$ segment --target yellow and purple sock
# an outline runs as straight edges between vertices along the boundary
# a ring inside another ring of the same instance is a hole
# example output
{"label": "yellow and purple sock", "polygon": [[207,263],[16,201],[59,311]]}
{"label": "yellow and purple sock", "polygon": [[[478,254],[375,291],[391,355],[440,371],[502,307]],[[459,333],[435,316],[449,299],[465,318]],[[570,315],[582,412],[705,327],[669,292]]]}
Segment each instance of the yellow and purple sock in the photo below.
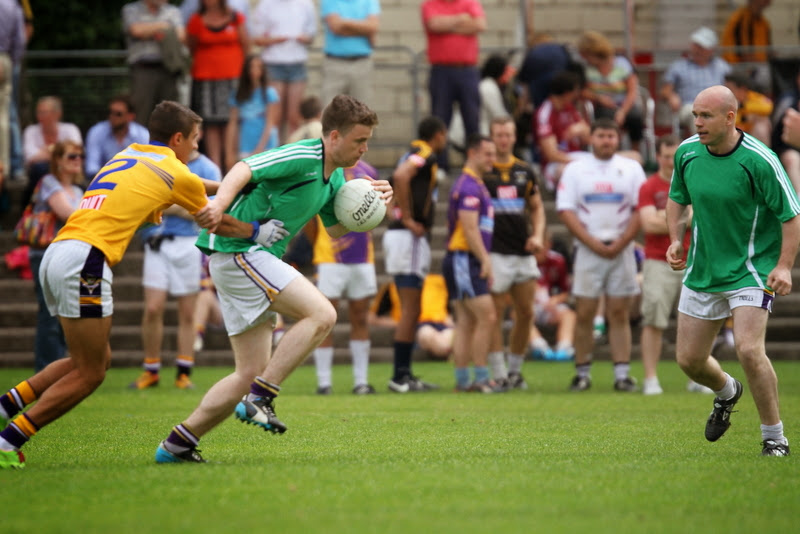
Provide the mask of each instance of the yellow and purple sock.
{"label": "yellow and purple sock", "polygon": [[177,375],[186,374],[188,377],[191,373],[192,369],[194,365],[194,357],[190,355],[180,355],[180,353],[176,358]]}
{"label": "yellow and purple sock", "polygon": [[269,399],[270,401],[277,397],[280,391],[280,386],[268,382],[260,377],[256,377],[251,386],[250,392],[247,398],[251,401],[256,398],[265,397]]}
{"label": "yellow and purple sock", "polygon": [[0,439],[6,442],[16,449],[20,449],[39,429],[39,426],[34,423],[26,414],[21,414],[12,420],[4,430],[0,431]]}
{"label": "yellow and purple sock", "polygon": [[160,358],[153,358],[145,357],[143,365],[144,369],[152,374],[158,375],[161,367],[161,362]]}
{"label": "yellow and purple sock", "polygon": [[11,419],[21,411],[26,406],[39,398],[30,385],[28,381],[24,381],[10,390],[0,398],[0,414],[6,419]]}

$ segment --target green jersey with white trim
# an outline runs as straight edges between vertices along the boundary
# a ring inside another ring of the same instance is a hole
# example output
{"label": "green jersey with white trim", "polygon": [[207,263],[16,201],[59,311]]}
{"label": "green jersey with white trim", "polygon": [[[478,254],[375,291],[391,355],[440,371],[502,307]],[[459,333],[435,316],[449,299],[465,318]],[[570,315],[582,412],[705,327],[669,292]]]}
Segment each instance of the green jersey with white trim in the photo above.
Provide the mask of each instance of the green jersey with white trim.
{"label": "green jersey with white trim", "polygon": [[774,152],[752,136],[740,132],[742,137],[731,152],[723,155],[712,154],[696,135],[685,140],[676,151],[669,198],[681,205],[693,204],[692,238],[683,283],[692,290],[703,292],[720,292],[750,287],[767,288],[766,279],[779,258],[782,244],[782,223],[800,214],[798,196]]}
{"label": "green jersey with white trim", "polygon": [[224,237],[202,231],[195,245],[207,254],[215,252],[236,253],[264,249],[281,259],[288,244],[310,219],[319,214],[325,226],[331,226],[339,222],[335,216],[333,206],[336,193],[345,182],[343,170],[338,167],[327,180],[323,175],[324,147],[321,139],[310,139],[282,146],[244,159],[252,172],[251,180],[234,199],[226,212],[236,219],[246,222],[258,221],[262,223],[274,219],[282,221],[290,234],[267,249],[248,239]]}

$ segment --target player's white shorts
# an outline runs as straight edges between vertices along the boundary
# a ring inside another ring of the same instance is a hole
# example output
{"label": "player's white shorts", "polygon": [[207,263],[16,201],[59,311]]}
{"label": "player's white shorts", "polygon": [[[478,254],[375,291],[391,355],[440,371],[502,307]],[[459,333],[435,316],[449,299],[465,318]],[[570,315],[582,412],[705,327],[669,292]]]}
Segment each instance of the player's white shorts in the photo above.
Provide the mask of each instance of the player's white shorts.
{"label": "player's white shorts", "polygon": [[417,237],[408,229],[392,229],[385,232],[382,241],[385,258],[386,272],[391,275],[400,275],[405,274],[418,276],[423,279],[429,272],[431,263],[431,252],[427,237]]}
{"label": "player's white shorts", "polygon": [[715,293],[697,292],[683,285],[681,292],[678,307],[679,312],[699,319],[714,320],[722,319],[731,316],[731,310],[741,306],[757,307],[771,312],[774,299],[774,291],[758,288],[746,288],[735,290]]}
{"label": "player's white shorts", "polygon": [[163,240],[158,251],[153,250],[146,243],[143,267],[143,287],[166,291],[173,296],[184,296],[199,292],[202,273],[202,253],[195,245],[197,238],[193,236],[176,236]]}
{"label": "player's white shorts", "polygon": [[85,242],[77,240],[66,240],[53,243],[47,247],[41,264],[39,276],[46,304],[51,315],[69,318],[94,318],[107,317],[113,315],[113,303],[111,287],[114,275],[107,263],[104,255],[100,250]]}
{"label": "player's white shorts", "polygon": [[637,278],[637,268],[634,250],[634,243],[630,243],[615,259],[608,259],[598,255],[583,245],[577,244],[576,249],[573,270],[574,271],[572,292],[576,297],[597,298],[604,294],[613,297],[622,297],[638,295],[641,291]]}
{"label": "player's white shorts", "polygon": [[370,263],[347,264],[341,263],[322,263],[317,266],[318,281],[317,286],[321,293],[328,299],[343,299],[358,300],[374,296],[377,292],[377,284],[374,264]]}
{"label": "player's white shorts", "polygon": [[531,255],[516,255],[510,254],[490,253],[493,276],[491,290],[492,293],[504,293],[510,290],[513,285],[537,279],[541,276],[535,257]]}
{"label": "player's white shorts", "polygon": [[295,269],[268,252],[261,250],[251,252],[231,254],[218,252],[211,255],[209,261],[209,271],[217,290],[225,326],[229,336],[239,334],[263,322],[273,319],[274,313],[269,310],[272,301],[289,283],[301,274]]}

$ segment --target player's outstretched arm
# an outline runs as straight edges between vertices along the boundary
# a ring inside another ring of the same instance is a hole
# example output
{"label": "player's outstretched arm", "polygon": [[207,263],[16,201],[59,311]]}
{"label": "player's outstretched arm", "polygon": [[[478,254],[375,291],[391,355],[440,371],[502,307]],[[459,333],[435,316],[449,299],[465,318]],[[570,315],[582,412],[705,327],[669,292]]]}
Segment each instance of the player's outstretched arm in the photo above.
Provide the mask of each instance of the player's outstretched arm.
{"label": "player's outstretched arm", "polygon": [[250,180],[252,176],[252,172],[248,164],[241,161],[235,164],[225,176],[220,184],[216,192],[216,197],[209,202],[196,216],[196,220],[199,225],[212,231],[216,230],[216,225],[221,221],[222,215],[239,192]]}

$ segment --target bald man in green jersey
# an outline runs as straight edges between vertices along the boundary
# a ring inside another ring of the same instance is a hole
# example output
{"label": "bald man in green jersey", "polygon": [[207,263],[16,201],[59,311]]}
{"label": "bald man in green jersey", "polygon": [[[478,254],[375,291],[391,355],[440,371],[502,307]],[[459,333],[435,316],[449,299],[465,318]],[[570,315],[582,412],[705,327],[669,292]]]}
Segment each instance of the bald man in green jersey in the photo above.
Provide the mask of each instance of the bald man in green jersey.
{"label": "bald man in green jersey", "polygon": [[[280,259],[289,240],[319,213],[328,234],[338,238],[347,232],[334,215],[333,204],[336,193],[345,182],[342,168],[353,166],[367,150],[367,144],[378,121],[375,112],[350,96],[338,95],[322,114],[323,137],[290,144],[249,157],[237,163],[224,178],[202,221],[218,234],[202,232],[196,245],[209,256],[209,269],[218,293],[225,323],[234,353],[236,366],[234,372],[212,386],[193,413],[158,446],[155,459],[157,463],[204,462],[197,449],[198,439],[234,412],[239,419],[274,433],[284,433],[287,427],[275,415],[274,402],[286,377],[310,354],[329,333],[336,321],[336,310],[310,281]],[[273,323],[276,312],[297,319],[271,355]],[[372,183],[388,204],[393,191],[386,180],[377,180]],[[234,218],[221,219],[224,210]]]}
{"label": "bald man in green jersey", "polygon": [[[730,427],[730,416],[743,391],[742,384],[723,371],[718,361],[709,355],[714,338],[727,317],[733,315],[735,348],[761,419],[762,456],[787,456],[790,451],[780,418],[776,376],[765,350],[765,330],[775,294],[788,295],[792,286],[791,272],[800,241],[800,201],[776,155],[759,141],[734,127],[738,103],[731,91],[723,86],[713,86],[700,93],[694,102],[693,113],[697,134],[685,140],[678,148],[666,212],[671,244],[667,252],[667,261],[673,269],[685,271],[680,299],[676,355],[679,365],[691,379],[714,390],[716,398],[705,428],[705,439],[714,442]],[[684,215],[689,204],[694,208],[691,229],[692,239],[688,257],[684,262],[682,239],[686,224]]]}

